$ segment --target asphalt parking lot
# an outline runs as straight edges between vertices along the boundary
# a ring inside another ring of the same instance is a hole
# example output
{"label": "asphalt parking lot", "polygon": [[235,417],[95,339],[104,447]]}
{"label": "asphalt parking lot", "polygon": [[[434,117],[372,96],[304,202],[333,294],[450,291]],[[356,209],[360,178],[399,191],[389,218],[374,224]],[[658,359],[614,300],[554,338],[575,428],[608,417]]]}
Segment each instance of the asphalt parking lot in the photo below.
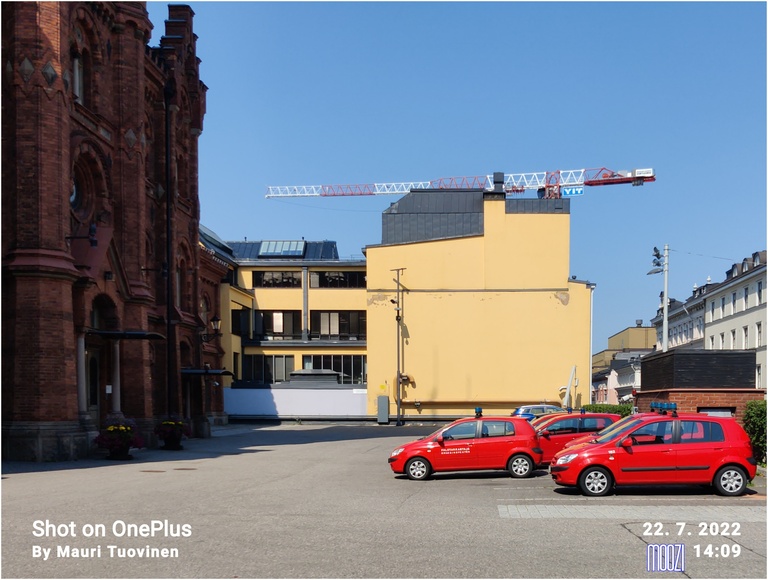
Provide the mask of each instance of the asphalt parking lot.
{"label": "asphalt parking lot", "polygon": [[184,451],[139,450],[132,461],[116,462],[99,459],[57,464],[2,463],[2,578],[631,578],[659,576],[689,578],[766,578],[766,477],[758,477],[744,497],[723,498],[704,488],[627,488],[605,498],[587,498],[570,489],[558,488],[544,470],[525,480],[512,479],[505,472],[440,474],[420,483],[392,473],[386,460],[394,446],[433,431],[432,425],[319,424],[237,425],[216,429],[212,439],[185,441]]}

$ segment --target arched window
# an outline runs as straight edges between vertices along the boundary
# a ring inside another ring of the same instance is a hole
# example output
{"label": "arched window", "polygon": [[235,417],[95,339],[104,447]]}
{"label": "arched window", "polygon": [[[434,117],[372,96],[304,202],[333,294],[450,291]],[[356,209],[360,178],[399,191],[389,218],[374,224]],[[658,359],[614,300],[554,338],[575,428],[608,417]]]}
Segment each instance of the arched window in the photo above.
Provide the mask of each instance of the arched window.
{"label": "arched window", "polygon": [[91,82],[92,72],[92,65],[89,51],[77,49],[73,51],[73,60],[72,64],[73,68],[73,82],[72,91],[75,102],[83,106],[88,107],[92,106]]}

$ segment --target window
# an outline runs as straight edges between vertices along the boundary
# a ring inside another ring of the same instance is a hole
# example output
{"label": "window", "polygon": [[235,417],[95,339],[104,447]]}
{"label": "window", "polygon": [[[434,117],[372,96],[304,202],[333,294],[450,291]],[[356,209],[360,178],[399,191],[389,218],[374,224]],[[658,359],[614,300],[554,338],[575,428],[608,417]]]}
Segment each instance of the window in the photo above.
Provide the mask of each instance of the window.
{"label": "window", "polygon": [[587,418],[581,419],[582,423],[580,430],[580,432],[593,432],[601,430],[609,425],[611,422],[608,418],[602,417],[595,418]]}
{"label": "window", "polygon": [[724,433],[721,425],[717,422],[703,421],[681,421],[681,430],[680,443],[720,442],[725,440]]}
{"label": "window", "polygon": [[730,344],[731,350],[736,349],[736,331],[737,330],[733,329],[730,334],[731,343]]}
{"label": "window", "polygon": [[743,348],[748,350],[749,346],[749,339],[748,326],[744,326],[742,330],[743,330]]}
{"label": "window", "polygon": [[749,306],[749,287],[745,287],[743,291],[743,304],[744,310],[747,310]]}
{"label": "window", "polygon": [[322,271],[318,272],[310,272],[310,288],[366,288],[366,276],[365,272],[355,271]]}
{"label": "window", "polygon": [[91,57],[89,49],[89,39],[80,26],[75,26],[73,31],[74,33],[74,42],[71,47],[73,83],[72,84],[72,95],[75,102],[83,106],[89,106],[93,103],[89,103],[92,78],[91,77],[92,70]]}
{"label": "window", "polygon": [[355,340],[366,340],[366,312],[364,311],[340,311],[336,312],[318,311],[311,311],[310,316],[310,335],[312,339]]}
{"label": "window", "polygon": [[475,438],[477,421],[469,421],[471,422],[461,423],[450,428],[443,432],[443,439],[448,440],[459,440]]}
{"label": "window", "polygon": [[715,346],[715,338],[714,336],[710,336],[709,339],[709,346],[710,350],[714,350]]}
{"label": "window", "polygon": [[721,296],[721,303],[720,308],[721,312],[720,314],[721,318],[724,318],[725,316],[725,309],[726,299],[724,295],[722,298]]}
{"label": "window", "polygon": [[710,321],[714,321],[715,317],[715,303],[716,302],[712,301],[710,303]]}
{"label": "window", "polygon": [[737,293],[733,291],[731,299],[731,313],[734,314],[736,313],[736,311]]}
{"label": "window", "polygon": [[301,311],[254,311],[254,339],[283,340],[301,339],[302,334]]}
{"label": "window", "polygon": [[553,422],[549,426],[544,428],[554,435],[573,434],[578,433],[579,421],[578,416],[573,418],[565,419]]}
{"label": "window", "polygon": [[756,297],[757,305],[760,305],[762,302],[762,298],[763,282],[758,280],[757,284],[757,288]]}
{"label": "window", "polygon": [[760,322],[757,322],[755,326],[756,334],[755,340],[756,340],[755,348],[758,348],[762,346],[762,326]]}
{"label": "window", "polygon": [[482,437],[490,437],[513,436],[515,435],[514,424],[508,421],[482,421]]}
{"label": "window", "polygon": [[638,445],[659,444],[671,442],[672,436],[672,420],[667,421],[656,421],[643,426],[631,433],[632,441],[633,445]]}
{"label": "window", "polygon": [[761,365],[757,365],[756,368],[756,387],[757,389],[761,389],[763,388],[762,383],[762,369]]}
{"label": "window", "polygon": [[290,380],[290,374],[294,369],[294,357],[291,355],[243,355],[243,370],[242,377],[243,381],[254,382],[258,384],[273,384]]}
{"label": "window", "polygon": [[85,97],[86,99],[86,71],[85,58],[82,53],[77,53],[73,59],[73,95],[75,102],[86,106]]}
{"label": "window", "polygon": [[231,310],[231,333],[237,336],[243,336],[250,339],[250,310],[245,308],[238,310]]}
{"label": "window", "polygon": [[338,372],[342,384],[363,384],[367,382],[367,359],[366,355],[335,355],[323,354],[321,355],[304,355],[302,367],[305,369],[321,369],[332,370]]}
{"label": "window", "polygon": [[304,257],[306,246],[306,242],[302,240],[300,241],[263,241],[260,246],[259,254],[259,258],[275,258],[286,257],[299,258]]}
{"label": "window", "polygon": [[252,286],[255,288],[302,288],[302,274],[298,271],[254,271],[252,274]]}
{"label": "window", "polygon": [[725,335],[724,333],[720,333],[719,338],[719,348],[722,349],[720,350],[725,349]]}

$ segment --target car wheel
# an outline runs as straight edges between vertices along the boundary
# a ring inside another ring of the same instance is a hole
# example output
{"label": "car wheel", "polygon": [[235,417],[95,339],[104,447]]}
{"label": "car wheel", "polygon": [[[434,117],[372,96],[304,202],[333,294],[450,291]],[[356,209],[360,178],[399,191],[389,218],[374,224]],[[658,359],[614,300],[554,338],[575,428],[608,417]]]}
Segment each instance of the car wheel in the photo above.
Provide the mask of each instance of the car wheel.
{"label": "car wheel", "polygon": [[603,496],[608,494],[611,490],[613,485],[612,476],[606,469],[599,467],[589,467],[582,472],[579,478],[579,487],[584,494],[588,496]]}
{"label": "car wheel", "polygon": [[518,454],[510,458],[508,465],[508,470],[513,478],[525,478],[531,476],[534,468],[532,460],[526,455],[522,454]]}
{"label": "car wheel", "polygon": [[747,485],[747,477],[745,472],[741,467],[735,466],[728,466],[720,469],[716,474],[714,480],[714,487],[720,495],[729,496],[737,496],[745,493]]}
{"label": "car wheel", "polygon": [[413,480],[424,480],[430,476],[432,469],[430,463],[426,460],[420,457],[415,457],[406,462],[405,471],[408,477]]}

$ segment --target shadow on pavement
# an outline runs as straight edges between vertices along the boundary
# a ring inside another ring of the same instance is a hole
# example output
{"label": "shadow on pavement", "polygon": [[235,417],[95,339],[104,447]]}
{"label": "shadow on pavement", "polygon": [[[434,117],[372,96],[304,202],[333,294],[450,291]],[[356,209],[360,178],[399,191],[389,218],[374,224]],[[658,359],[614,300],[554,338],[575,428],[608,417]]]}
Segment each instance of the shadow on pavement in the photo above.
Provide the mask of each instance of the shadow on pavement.
{"label": "shadow on pavement", "polygon": [[227,456],[258,453],[268,451],[270,447],[366,439],[397,438],[415,439],[431,434],[439,424],[407,424],[402,426],[369,424],[344,425],[323,423],[299,424],[251,423],[234,423],[226,426],[212,427],[212,437],[204,439],[185,439],[181,451],[168,451],[160,449],[134,449],[130,452],[134,459],[123,461],[108,460],[105,452],[99,452],[88,458],[75,461],[35,463],[2,461],[2,479],[14,474],[90,468],[99,468],[130,464],[148,464],[171,461],[187,461]]}

